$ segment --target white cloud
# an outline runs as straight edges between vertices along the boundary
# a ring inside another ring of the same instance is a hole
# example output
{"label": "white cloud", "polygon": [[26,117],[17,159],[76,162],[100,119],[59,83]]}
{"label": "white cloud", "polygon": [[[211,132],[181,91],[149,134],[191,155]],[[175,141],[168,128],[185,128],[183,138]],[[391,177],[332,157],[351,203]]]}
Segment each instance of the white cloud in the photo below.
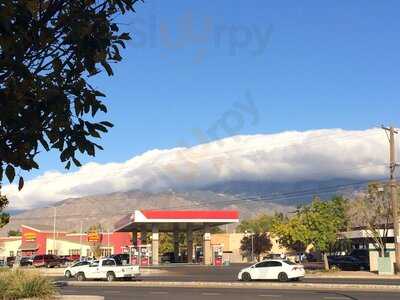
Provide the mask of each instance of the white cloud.
{"label": "white cloud", "polygon": [[152,150],[122,163],[110,163],[106,164],[88,163],[75,172],[66,173],[56,172],[47,172],[40,176],[26,182],[23,190],[19,193],[15,185],[4,186],[3,191],[10,199],[10,208],[31,208],[72,197],[137,189],[156,191],[173,188],[198,188],[219,182],[234,180],[255,180],[282,181],[315,180],[337,178],[364,179],[384,176],[387,171],[388,142],[383,131],[379,129],[372,129],[361,131],[349,131],[338,129],[299,132],[295,131],[266,135],[237,136],[189,148],[177,148],[166,150]]}

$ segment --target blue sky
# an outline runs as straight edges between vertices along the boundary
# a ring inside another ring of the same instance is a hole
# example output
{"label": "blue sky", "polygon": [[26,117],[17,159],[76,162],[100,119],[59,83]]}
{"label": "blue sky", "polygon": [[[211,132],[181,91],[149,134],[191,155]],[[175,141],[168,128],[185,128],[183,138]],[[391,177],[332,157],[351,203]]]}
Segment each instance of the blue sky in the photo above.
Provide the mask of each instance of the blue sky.
{"label": "blue sky", "polygon": [[[246,102],[246,93],[250,94],[259,115],[257,122],[244,113],[235,133],[242,134],[273,133],[289,130],[303,130],[323,128],[364,129],[384,123],[399,124],[398,100],[399,96],[400,44],[399,38],[400,20],[398,16],[400,5],[398,1],[278,1],[254,0],[152,1],[137,4],[137,12],[120,20],[122,29],[131,32],[133,39],[122,53],[124,60],[114,67],[115,76],[110,78],[102,74],[91,82],[106,93],[109,113],[105,118],[116,125],[102,141],[106,151],[99,152],[96,158],[84,158],[83,162],[121,162],[148,150],[198,144],[200,140],[192,132],[207,132],[215,123],[235,109],[235,103]],[[40,155],[41,169],[25,177],[30,178],[49,170],[63,170],[56,154]],[[222,132],[221,137],[230,133]]]}

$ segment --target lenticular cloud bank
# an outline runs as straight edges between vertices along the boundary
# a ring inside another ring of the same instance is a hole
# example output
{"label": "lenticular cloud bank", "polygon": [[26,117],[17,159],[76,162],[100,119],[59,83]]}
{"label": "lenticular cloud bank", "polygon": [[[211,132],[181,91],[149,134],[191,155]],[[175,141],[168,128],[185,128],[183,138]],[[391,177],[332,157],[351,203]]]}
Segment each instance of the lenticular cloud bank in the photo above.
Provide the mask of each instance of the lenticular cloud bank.
{"label": "lenticular cloud bank", "polygon": [[292,182],[308,180],[327,180],[336,178],[353,179],[367,179],[385,176],[387,169],[388,143],[384,132],[378,128],[361,131],[349,131],[338,129],[299,132],[293,131],[276,134],[265,134],[236,136],[189,148],[176,148],[164,150],[152,150],[121,163],[110,163],[104,164],[88,163],[75,172],[66,173],[58,172],[47,172],[37,178],[27,181],[23,190],[19,193],[15,185],[4,186],[3,191],[10,199],[10,208],[26,209],[73,197],[125,191],[136,189],[155,192],[173,189],[186,190],[205,188],[210,185],[236,181]]}

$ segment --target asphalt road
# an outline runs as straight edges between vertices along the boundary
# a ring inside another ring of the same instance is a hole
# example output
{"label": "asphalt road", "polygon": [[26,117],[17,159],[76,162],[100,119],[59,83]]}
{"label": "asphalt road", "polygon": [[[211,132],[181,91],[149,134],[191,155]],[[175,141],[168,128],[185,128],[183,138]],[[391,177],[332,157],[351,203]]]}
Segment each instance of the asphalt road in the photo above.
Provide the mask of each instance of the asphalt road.
{"label": "asphalt road", "polygon": [[[193,266],[160,267],[163,270],[168,270],[168,274],[149,276],[143,277],[143,280],[148,281],[166,281],[187,282],[194,281],[217,282],[232,282],[237,281],[237,275],[242,268],[246,267],[246,265],[232,265],[227,267],[217,267]],[[346,278],[307,278],[307,275],[301,282],[310,283],[326,283],[349,284],[365,284],[388,285],[400,285],[400,279],[384,279],[368,278],[364,279]]]}
{"label": "asphalt road", "polygon": [[[214,276],[209,274],[204,276],[192,275],[168,276],[147,276],[140,279],[146,281],[158,281],[181,282],[193,282],[197,281],[206,282],[232,282],[237,281],[236,276],[231,276],[227,275],[223,276]],[[362,284],[385,285],[400,285],[400,280],[392,279],[363,279],[353,278],[309,278],[305,278],[300,281],[306,283],[342,284]]]}
{"label": "asphalt road", "polygon": [[[168,270],[168,273],[158,275],[144,276],[140,280],[147,281],[158,281],[191,282],[195,281],[212,282],[233,282],[237,281],[237,275],[240,269],[246,266],[241,265],[233,265],[228,267],[216,267],[194,266],[181,266],[161,267],[158,269]],[[368,278],[364,279],[352,278],[307,278],[307,276],[301,281],[305,283],[325,283],[330,284],[334,283],[339,284],[363,284],[386,285],[400,285],[400,279],[384,279]],[[57,278],[54,280],[65,280],[61,277]]]}
{"label": "asphalt road", "polygon": [[106,300],[138,299],[155,300],[167,300],[171,299],[176,300],[211,300],[215,299],[222,300],[243,300],[268,299],[291,300],[385,300],[396,300],[400,299],[400,293],[350,292],[336,292],[301,290],[268,290],[246,289],[233,289],[179,288],[151,288],[129,287],[64,287],[59,291],[65,295],[95,295],[104,296]]}

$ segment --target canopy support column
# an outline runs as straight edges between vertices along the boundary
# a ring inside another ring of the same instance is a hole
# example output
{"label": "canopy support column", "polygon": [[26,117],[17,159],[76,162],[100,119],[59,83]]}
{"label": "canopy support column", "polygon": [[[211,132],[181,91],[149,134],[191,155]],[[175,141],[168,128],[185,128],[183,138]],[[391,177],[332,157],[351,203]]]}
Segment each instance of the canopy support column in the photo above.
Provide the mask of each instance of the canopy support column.
{"label": "canopy support column", "polygon": [[175,263],[178,262],[179,256],[179,232],[177,228],[175,228],[173,233],[173,237],[174,255],[174,261]]}
{"label": "canopy support column", "polygon": [[153,224],[152,227],[152,264],[155,265],[159,265],[159,231],[158,224]]}
{"label": "canopy support column", "polygon": [[211,241],[210,227],[208,224],[204,224],[203,243],[203,264],[206,265],[210,265],[212,264]]}
{"label": "canopy support column", "polygon": [[193,261],[193,233],[192,224],[188,224],[187,227],[187,261],[188,263],[192,263]]}

